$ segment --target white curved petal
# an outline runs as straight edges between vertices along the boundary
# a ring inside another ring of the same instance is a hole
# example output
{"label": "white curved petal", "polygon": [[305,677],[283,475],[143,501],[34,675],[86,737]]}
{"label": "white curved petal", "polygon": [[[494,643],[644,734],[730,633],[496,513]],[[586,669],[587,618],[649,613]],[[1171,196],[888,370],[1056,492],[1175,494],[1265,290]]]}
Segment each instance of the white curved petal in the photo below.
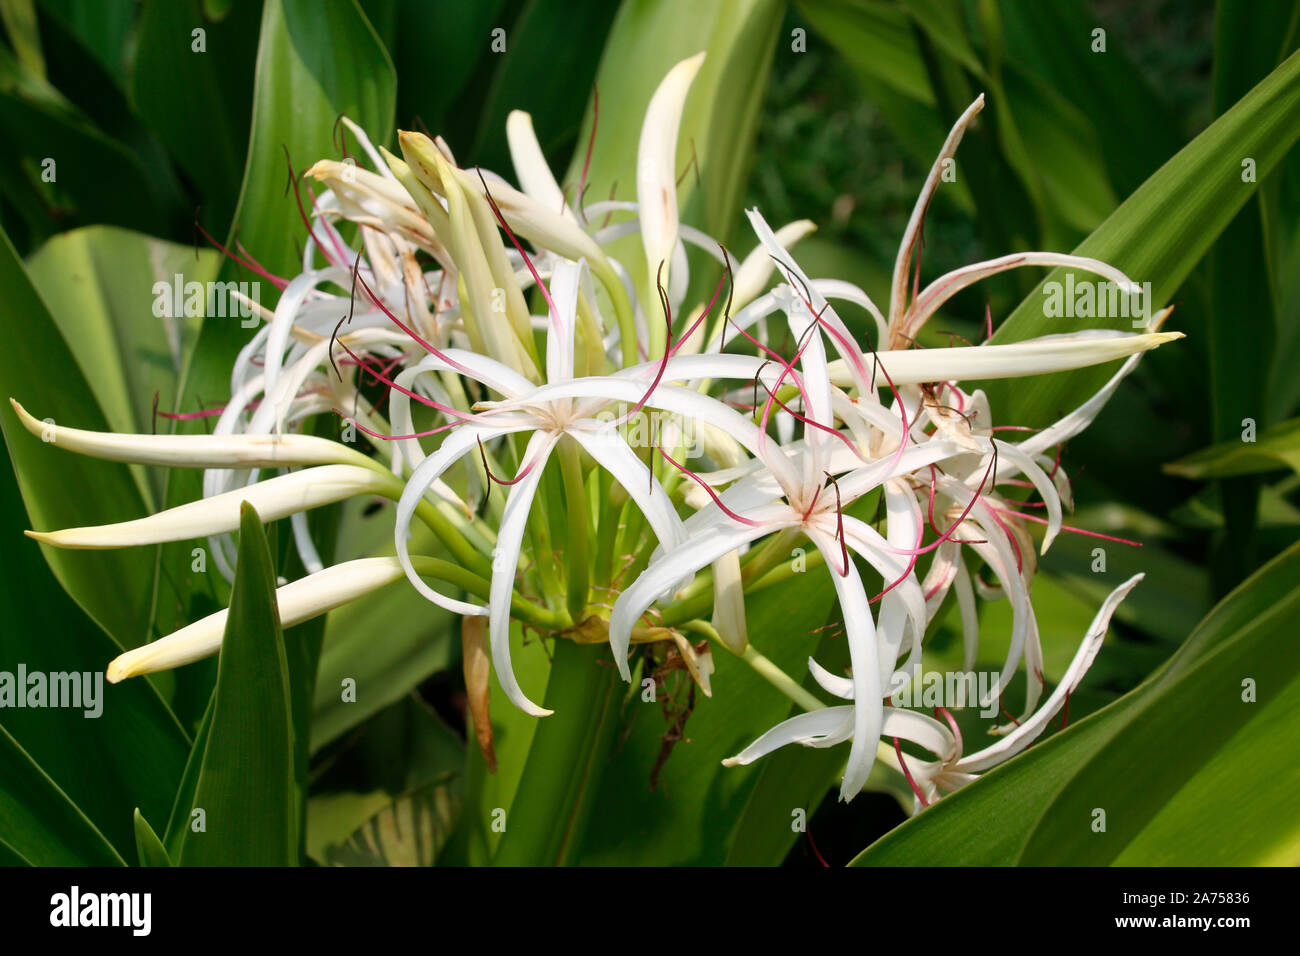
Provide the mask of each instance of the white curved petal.
{"label": "white curved petal", "polygon": [[892,277],[889,322],[891,330],[896,329],[905,309],[909,270],[912,253],[918,239],[926,210],[942,178],[946,162],[953,157],[966,129],[983,107],[985,97],[981,93],[958,119],[951,130],[924,183],[905,230],[896,259]]}
{"label": "white curved petal", "polygon": [[[760,242],[745,258],[733,272],[732,307],[741,310],[761,294],[772,274],[775,264],[764,244]],[[815,231],[817,227],[811,220],[799,220],[786,224],[775,232],[775,238],[782,247],[788,248]]]}
{"label": "white curved petal", "polygon": [[722,760],[723,766],[741,766],[746,765],[788,744],[829,746],[847,740],[853,730],[854,710],[853,706],[835,706],[807,712],[787,719],[766,732],[735,756]]}
{"label": "white curved petal", "polygon": [[[428,600],[437,605],[458,614],[481,616],[489,614],[488,607],[469,603],[448,597],[430,587],[420,577],[412,564],[409,552],[410,525],[417,506],[433,483],[462,456],[475,449],[480,440],[485,441],[509,433],[506,429],[463,426],[451,431],[437,450],[428,456],[412,474],[398,501],[395,518],[395,545],[398,559],[413,587]],[[524,428],[515,428],[508,431],[518,431]]]}
{"label": "white curved petal", "polygon": [[577,318],[578,288],[582,270],[582,262],[561,261],[556,264],[551,278],[550,293],[557,314],[548,317],[546,354],[547,382],[555,383],[572,379],[574,368],[574,341]]}
{"label": "white curved petal", "polygon": [[[1063,519],[1061,502],[1055,486],[1052,481],[1039,465],[1017,445],[993,439],[1000,456],[1004,457],[1029,479],[1046,505],[1047,519],[1046,529],[1040,553],[1045,554],[1053,541],[1060,532]],[[995,485],[998,479],[994,477]]]}
{"label": "white curved petal", "polygon": [[823,533],[809,528],[810,537],[825,557],[838,597],[848,644],[854,684],[853,737],[839,797],[846,802],[858,794],[866,782],[873,764],[883,719],[883,709],[876,634],[871,608],[860,577],[852,560],[847,563],[847,574],[840,574],[844,564],[839,546]]}
{"label": "white curved petal", "polygon": [[624,681],[631,679],[627,656],[632,630],[649,607],[663,596],[675,583],[709,565],[723,555],[779,528],[767,526],[754,527],[733,523],[732,527],[719,529],[706,537],[692,538],[655,559],[616,599],[609,623],[609,635],[611,650]]}
{"label": "white curved petal", "polygon": [[240,505],[246,501],[254,506],[263,522],[275,521],[295,513],[361,495],[380,494],[391,489],[392,479],[385,474],[352,465],[323,465],[268,479],[212,497],[186,503],[145,518],[113,524],[44,532],[26,531],[28,535],[45,544],[71,549],[106,549],[187,540],[237,531],[240,525]]}
{"label": "white curved petal", "polygon": [[998,742],[958,761],[952,769],[963,772],[976,772],[987,769],[1010,758],[1024,749],[1037,738],[1064,703],[1067,695],[1075,690],[1100,650],[1113,615],[1119,604],[1145,575],[1137,574],[1119,586],[1106,598],[1088,629],[1070,665],[1058,686],[1041,708]]}
{"label": "white curved petal", "polygon": [[153,435],[98,432],[45,423],[34,418],[17,401],[10,400],[20,421],[31,433],[59,448],[100,459],[170,467],[230,467],[242,469],[354,463],[365,457],[341,443],[314,436],[288,433],[276,436],[240,434],[220,435]]}
{"label": "white curved petal", "polygon": [[676,546],[685,540],[686,534],[682,522],[658,479],[652,477],[647,467],[612,427],[605,426],[594,429],[576,428],[569,430],[568,434],[584,448],[592,458],[618,481],[644,514],[661,547],[668,549]]}
{"label": "white curved petal", "polygon": [[[403,578],[402,567],[396,558],[382,557],[343,562],[277,588],[275,595],[281,625],[287,629],[381,588]],[[229,611],[222,609],[171,634],[138,648],[126,652],[109,663],[106,672],[107,679],[114,683],[130,677],[175,668],[212,655],[220,649]]]}
{"label": "white curved petal", "polygon": [[[1074,369],[1105,363],[1149,350],[1183,337],[1180,332],[1135,334],[1104,332],[1098,335],[1076,334],[1045,336],[1011,344],[929,349],[889,350],[877,352],[879,362],[895,385],[976,379],[1013,378]],[[843,360],[829,362],[831,381],[842,388],[853,385],[853,377]],[[875,387],[887,386],[884,372],[876,371]],[[873,368],[872,356],[866,355],[866,363]]]}
{"label": "white curved petal", "polygon": [[638,147],[636,184],[642,237],[649,274],[653,276],[661,263],[669,262],[677,242],[678,222],[676,154],[678,133],[686,97],[692,82],[705,57],[701,53],[678,63],[669,71],[652,96],[645,114]]}
{"label": "white curved petal", "polygon": [[507,140],[513,166],[523,192],[541,205],[553,209],[570,220],[575,218],[565,202],[563,193],[555,179],[545,159],[536,135],[530,114],[520,110],[514,110],[509,113],[506,123]]}
{"label": "white curved petal", "polygon": [[[558,435],[536,432],[530,439],[522,458],[526,466],[531,466],[528,474],[511,486],[499,526],[491,579],[489,631],[493,665],[503,691],[515,706],[534,717],[549,716],[553,711],[534,704],[522,691],[513,672],[510,653],[510,606],[523,536],[531,507],[548,458],[558,439]],[[547,555],[537,555],[538,560],[549,560]]]}
{"label": "white curved petal", "polygon": [[829,693],[841,699],[852,700],[854,696],[854,684],[851,678],[834,675],[828,671],[813,658],[809,656],[808,663],[810,672],[818,684]]}
{"label": "white curved petal", "polygon": [[1100,260],[1092,258],[1049,252],[1027,252],[1008,255],[995,259],[973,264],[956,269],[935,280],[918,294],[908,318],[907,335],[913,338],[928,319],[946,302],[963,289],[985,278],[1012,269],[1029,266],[1066,267],[1085,271],[1102,276],[1118,285],[1127,293],[1139,292],[1140,288],[1120,270]]}

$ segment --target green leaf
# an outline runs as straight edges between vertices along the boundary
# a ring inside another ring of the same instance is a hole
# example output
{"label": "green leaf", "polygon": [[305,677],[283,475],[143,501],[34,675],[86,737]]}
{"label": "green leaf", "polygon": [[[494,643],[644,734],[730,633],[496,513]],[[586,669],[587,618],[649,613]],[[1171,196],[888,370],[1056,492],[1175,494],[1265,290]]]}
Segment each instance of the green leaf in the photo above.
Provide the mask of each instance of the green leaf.
{"label": "green leaf", "polygon": [[[544,153],[561,164],[576,153],[585,154],[586,142],[576,142],[603,48],[619,5],[603,0],[530,0],[509,30],[506,52],[489,56],[495,67],[483,106],[477,117],[477,134],[470,154],[475,162],[504,173],[511,166],[504,133],[507,116],[514,109],[530,113]],[[489,33],[486,29],[473,39],[487,51]]]}
{"label": "green leaf", "polygon": [[22,66],[39,77],[44,78],[45,68],[33,0],[0,0],[0,19],[3,23],[8,38]]}
{"label": "green leaf", "polygon": [[[1177,149],[1182,139],[1181,123],[1151,85],[1150,80],[1127,53],[1124,34],[1098,21],[1097,12],[1083,0],[1057,0],[1051,3],[1027,3],[999,0],[997,7],[1004,61],[1041,79],[1056,94],[1068,100],[1079,113],[1090,118],[1097,131],[1095,143],[1102,156],[1111,183],[1121,196],[1133,191]],[[1105,30],[1106,51],[1094,52],[1098,27]]]}
{"label": "green leaf", "polygon": [[332,815],[347,817],[364,816],[363,823],[339,842],[326,842],[313,856],[326,865],[353,866],[432,866],[446,844],[460,810],[460,799],[452,795],[445,778],[395,798],[383,792],[361,795],[347,793],[320,798],[314,809],[314,821]]}
{"label": "green leaf", "polygon": [[130,816],[135,806],[156,817],[166,813],[189,746],[186,736],[149,679],[133,680],[117,686],[102,683],[103,667],[122,650],[76,604],[60,586],[36,548],[24,546],[21,532],[26,523],[16,480],[6,469],[0,477],[0,540],[10,542],[6,574],[0,582],[0,621],[9,622],[0,632],[0,669],[14,674],[21,663],[30,672],[74,674],[82,679],[82,690],[90,690],[84,680],[94,676],[94,705],[80,708],[6,708],[0,712],[0,724],[126,858],[135,851]]}
{"label": "green leaf", "polygon": [[316,791],[308,802],[307,853],[321,864],[360,865],[428,865],[440,857],[458,823],[464,800],[463,773],[466,743],[413,693],[377,716],[322,759],[327,766],[313,787]]}
{"label": "green leaf", "polygon": [[[732,756],[790,714],[790,700],[734,655],[715,647],[711,699],[696,691],[694,708],[681,731],[686,739],[677,742],[660,772],[654,791],[649,782],[671,728],[661,709],[664,702],[644,702],[637,686],[622,708],[621,744],[607,764],[580,860],[585,865],[719,865],[726,861],[735,841],[735,831],[764,767],[723,767],[720,760]],[[827,571],[816,569],[755,593],[746,601],[751,643],[797,681],[807,675],[807,658],[817,649],[835,594]],[[687,694],[684,680],[669,706],[680,710]],[[792,803],[784,809],[782,838],[790,831]]]}
{"label": "green leaf", "polygon": [[[518,791],[540,721],[518,709],[505,695],[494,673],[489,683],[491,720],[498,764],[496,773],[489,774],[479,748],[472,744],[466,747],[466,815],[463,827],[467,862],[473,865],[489,865],[504,836],[495,825],[502,811],[508,824],[516,799],[528,799]],[[546,689],[552,664],[551,652],[537,635],[526,636],[517,623],[512,623],[510,635],[511,657],[517,679],[529,699],[540,700]],[[467,730],[467,740],[476,740],[471,718]]]}
{"label": "green leaf", "polygon": [[77,38],[119,85],[125,86],[129,66],[128,59],[136,4],[136,0],[98,0],[90,4],[74,0],[40,0],[41,10],[57,20]]}
{"label": "green leaf", "polygon": [[[232,15],[215,22],[205,19],[198,0],[147,0],[142,4],[138,26],[137,52],[131,76],[131,102],[191,180],[204,204],[203,217],[213,232],[225,232],[233,217],[249,136],[249,116],[257,41],[258,3],[235,3]],[[197,52],[192,31],[202,29],[204,49]],[[174,78],[184,76],[183,84]]]}
{"label": "green leaf", "polygon": [[164,836],[164,843],[170,858],[179,860],[185,835],[192,823],[191,812],[196,805],[195,797],[211,727],[215,693],[209,699],[208,706],[200,723],[192,745],[172,803]]}
{"label": "green leaf", "polygon": [[106,222],[156,233],[162,231],[164,219],[154,201],[160,198],[161,177],[151,176],[137,151],[107,134],[46,81],[23,70],[5,46],[0,45],[0,134],[8,145],[0,160],[0,193],[25,212],[27,231],[25,246],[70,223]]}
{"label": "green leaf", "polygon": [[4,728],[0,726],[0,778],[5,782],[0,791],[0,842],[33,866],[124,865],[125,861],[94,826],[29,756]]}
{"label": "green leaf", "polygon": [[[338,155],[333,135],[338,115],[345,114],[382,144],[391,136],[396,80],[388,55],[354,0],[345,0],[322,7],[307,0],[265,0],[256,63],[252,128],[232,235],[271,273],[291,277],[300,271],[301,257],[293,239],[306,233],[294,196],[287,194],[286,152],[297,174],[320,158]],[[194,360],[187,374],[186,402],[197,408],[197,399],[219,400],[228,395],[230,364],[251,333],[232,321],[205,321]],[[271,284],[260,279],[261,302],[270,307]],[[238,268],[227,262],[222,278],[235,278]],[[304,206],[310,213],[310,198],[303,195]]]}
{"label": "green leaf", "polygon": [[[1169,299],[1236,213],[1255,193],[1256,184],[1242,181],[1242,157],[1254,158],[1259,179],[1267,175],[1300,135],[1300,56],[1292,56],[1152,176],[1074,251],[1078,255],[1097,257],[1116,266],[1138,282],[1151,281],[1153,309]],[[1028,426],[1044,424],[1074,407],[1103,384],[1112,369],[1103,367],[987,385],[987,391],[998,416]],[[1046,317],[1041,285],[1000,325],[992,341],[1003,342],[1074,330],[1082,323],[1078,318]],[[1131,326],[1130,317],[1082,319],[1087,326],[1118,328]],[[1064,281],[1065,270],[1054,270],[1045,281]]]}
{"label": "green leaf", "polygon": [[[1120,700],[1046,740],[912,819],[864,851],[855,864],[1045,864],[1212,865],[1295,864],[1300,858],[1300,834],[1292,795],[1300,778],[1288,730],[1300,704],[1300,648],[1293,639],[1292,623],[1300,608],[1300,548],[1298,544],[1269,563],[1217,606],[1162,669]],[[1105,831],[1093,829],[1097,809],[1105,810]]]}
{"label": "green leaf", "polygon": [[1165,466],[1166,472],[1187,478],[1201,480],[1241,476],[1290,468],[1300,473],[1300,419],[1294,419],[1264,430],[1257,435],[1255,441],[1229,440],[1202,450]]}
{"label": "green leaf", "polygon": [[[93,430],[107,430],[108,425],[57,326],[26,273],[7,237],[0,234],[0,291],[7,305],[0,315],[0,331],[9,344],[0,357],[0,392],[23,403],[37,417]],[[126,465],[71,455],[28,433],[18,422],[11,408],[0,410],[0,423],[32,526],[39,530],[109,523],[142,517],[146,509],[139,489]],[[124,650],[141,642],[148,633],[152,587],[152,554],[147,548],[95,553],[41,548],[60,583],[77,602]]]}
{"label": "green leaf", "polygon": [[266,537],[255,511],[246,502],[241,509],[240,547],[227,625],[222,645],[212,720],[195,794],[194,809],[202,809],[207,829],[186,833],[179,861],[184,865],[288,865],[296,862],[298,853],[298,814],[295,781],[293,733],[287,660],[275,597],[275,574]]}
{"label": "green leaf", "polygon": [[558,865],[573,861],[578,854],[618,725],[618,709],[623,687],[615,668],[600,666],[597,655],[608,651],[600,646],[581,645],[559,638],[555,643],[545,703],[554,713],[543,720],[536,731],[518,787],[518,796],[505,820],[506,827],[493,861],[494,865]]}
{"label": "green leaf", "polygon": [[134,823],[139,864],[143,866],[166,867],[171,866],[167,853],[161,841],[138,808],[134,812]]}
{"label": "green leaf", "polygon": [[[94,226],[62,233],[43,245],[26,263],[29,274],[88,381],[112,431],[146,433],[154,430],[153,404],[155,393],[163,410],[172,408],[178,396],[180,376],[197,336],[198,317],[173,316],[176,297],[183,304],[186,283],[206,283],[216,277],[219,257],[211,250],[198,251],[114,227]],[[159,468],[150,473],[144,493],[148,507],[161,497],[165,473]],[[28,407],[39,417],[41,411],[33,396]],[[87,427],[74,420],[68,425]]]}

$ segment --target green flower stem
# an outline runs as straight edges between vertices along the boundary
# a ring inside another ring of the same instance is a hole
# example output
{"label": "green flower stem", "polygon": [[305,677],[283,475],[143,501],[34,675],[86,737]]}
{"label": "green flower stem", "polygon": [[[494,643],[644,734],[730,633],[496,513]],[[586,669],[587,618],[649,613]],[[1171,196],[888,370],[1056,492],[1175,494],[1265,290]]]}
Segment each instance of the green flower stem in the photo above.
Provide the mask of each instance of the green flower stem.
{"label": "green flower stem", "polygon": [[[807,711],[822,709],[826,706],[811,693],[795,681],[775,664],[759,652],[752,643],[747,645],[741,657],[752,669],[797,704]],[[702,620],[692,620],[682,624],[682,630],[702,634],[721,647],[726,648],[726,644],[712,625]]]}
{"label": "green flower stem", "polygon": [[[491,577],[491,563],[471,545],[455,526],[452,519],[443,514],[427,499],[422,498],[416,507],[415,513],[434,533],[437,538],[459,562],[469,570],[482,576]],[[380,463],[368,458],[371,470],[385,477],[384,485],[378,490],[379,495],[398,502],[404,489],[402,481]]]}
{"label": "green flower stem", "polygon": [[[412,565],[418,574],[431,576],[457,587],[485,601],[489,598],[489,580],[456,564],[429,556],[411,555]],[[516,594],[512,594],[511,616],[532,625],[545,630],[556,630],[568,626],[561,615],[539,606]]]}
{"label": "green flower stem", "polygon": [[569,614],[574,621],[580,621],[587,603],[590,578],[588,538],[589,529],[588,514],[588,497],[584,486],[578,445],[567,435],[560,440],[558,449],[565,499],[567,520],[566,563],[568,571],[567,605]]}
{"label": "green flower stem", "polygon": [[636,365],[640,360],[637,350],[637,338],[633,306],[621,281],[608,263],[593,262],[591,268],[612,301],[619,330],[623,365],[629,367]]}
{"label": "green flower stem", "polygon": [[601,468],[596,473],[599,477],[597,488],[599,496],[598,507],[599,521],[597,529],[595,567],[595,583],[597,587],[607,589],[612,581],[619,524],[623,506],[615,501],[612,492],[613,478]]}
{"label": "green flower stem", "polygon": [[556,712],[538,724],[493,864],[509,866],[561,865],[575,862],[604,767],[616,742],[621,682],[614,667],[602,666],[607,649],[599,645],[582,645],[566,640],[556,640],[544,705]]}
{"label": "green flower stem", "polygon": [[824,704],[763,655],[750,642],[741,656],[752,669],[797,704],[808,711],[825,708]]}
{"label": "green flower stem", "polygon": [[[555,548],[547,518],[542,507],[534,507],[528,515],[527,524],[533,547],[533,565],[538,575],[543,594],[548,601],[566,592],[558,576],[558,563],[555,559]],[[544,495],[539,494],[535,503],[539,505],[544,501]]]}

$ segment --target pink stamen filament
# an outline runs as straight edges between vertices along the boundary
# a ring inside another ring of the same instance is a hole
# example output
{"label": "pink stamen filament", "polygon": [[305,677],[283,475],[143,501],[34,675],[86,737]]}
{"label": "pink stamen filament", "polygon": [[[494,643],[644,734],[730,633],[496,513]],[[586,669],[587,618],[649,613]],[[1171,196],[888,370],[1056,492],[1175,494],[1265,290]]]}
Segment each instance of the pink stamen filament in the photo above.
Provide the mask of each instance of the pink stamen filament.
{"label": "pink stamen filament", "polygon": [[[1085,529],[1065,525],[1061,525],[1061,530],[1137,547],[1143,547],[1142,543]],[[1048,524],[1049,520],[1037,515],[1023,513],[1013,509],[990,504],[989,507],[996,511],[1044,524]]]}
{"label": "pink stamen filament", "polygon": [[720,498],[708,484],[697,474],[675,460],[660,446],[657,450],[661,456],[673,466],[702,487],[714,502],[726,515],[739,522],[752,527],[762,527],[763,523],[743,516],[733,511],[723,504]]}
{"label": "pink stamen filament", "polygon": [[[240,247],[244,254],[244,258],[233,252],[208,233],[196,218],[195,226],[208,242],[228,258],[274,284],[278,289],[282,290],[287,287],[289,281],[271,273]],[[237,240],[235,245],[239,246]]]}
{"label": "pink stamen filament", "polygon": [[892,739],[897,758],[908,784],[924,808],[930,805],[926,798],[914,779],[906,763],[900,744],[899,738],[893,737]]}

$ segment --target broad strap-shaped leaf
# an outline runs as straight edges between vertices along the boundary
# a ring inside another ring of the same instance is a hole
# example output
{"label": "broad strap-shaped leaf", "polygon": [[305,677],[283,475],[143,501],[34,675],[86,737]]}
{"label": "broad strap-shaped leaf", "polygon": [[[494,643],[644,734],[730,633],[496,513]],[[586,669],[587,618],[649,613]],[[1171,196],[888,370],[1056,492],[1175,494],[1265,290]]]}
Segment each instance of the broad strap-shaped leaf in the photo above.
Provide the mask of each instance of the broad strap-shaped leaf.
{"label": "broad strap-shaped leaf", "polygon": [[221,653],[212,719],[180,858],[182,865],[291,865],[298,858],[298,806],[295,785],[294,745],[288,666],[274,593],[275,573],[262,524],[250,505],[244,506],[231,607]]}
{"label": "broad strap-shaped leaf", "polygon": [[1300,473],[1300,419],[1294,419],[1261,431],[1254,441],[1228,440],[1166,465],[1165,470],[1172,474],[1187,478],[1202,480],[1254,474],[1288,468]]}
{"label": "broad strap-shaped leaf", "polygon": [[[0,233],[0,288],[5,304],[0,313],[0,330],[8,344],[0,358],[0,391],[21,401],[41,418],[94,430],[107,430],[108,425],[73,356],[7,237]],[[26,432],[10,408],[0,409],[0,423],[32,526],[38,530],[101,524],[141,517],[145,510],[143,498],[126,465],[74,456]],[[147,638],[152,588],[152,555],[146,551],[127,551],[95,556],[44,549],[50,566],[64,588],[125,650]]]}
{"label": "broad strap-shaped leaf", "polygon": [[[1256,179],[1264,179],[1300,136],[1300,54],[1293,54],[1235,105],[1160,168],[1073,252],[1107,261],[1138,282],[1150,282],[1153,310],[1170,298],[1242,206],[1255,194],[1256,182],[1243,180],[1243,161],[1253,160]],[[1048,423],[1100,387],[1113,370],[1103,366],[1015,383],[990,383],[987,389],[993,408],[1004,409],[1006,418],[1028,426]],[[992,341],[1003,343],[1051,333],[1074,331],[1082,322],[1094,327],[1129,328],[1133,320],[1126,316],[1095,318],[1048,317],[1044,313],[1045,296],[1040,285],[997,330]],[[1064,282],[1065,270],[1056,270],[1043,281]]]}
{"label": "broad strap-shaped leaf", "polygon": [[5,783],[0,789],[0,843],[28,863],[37,866],[124,865],[125,861],[94,826],[5,730],[0,726],[0,779]]}

